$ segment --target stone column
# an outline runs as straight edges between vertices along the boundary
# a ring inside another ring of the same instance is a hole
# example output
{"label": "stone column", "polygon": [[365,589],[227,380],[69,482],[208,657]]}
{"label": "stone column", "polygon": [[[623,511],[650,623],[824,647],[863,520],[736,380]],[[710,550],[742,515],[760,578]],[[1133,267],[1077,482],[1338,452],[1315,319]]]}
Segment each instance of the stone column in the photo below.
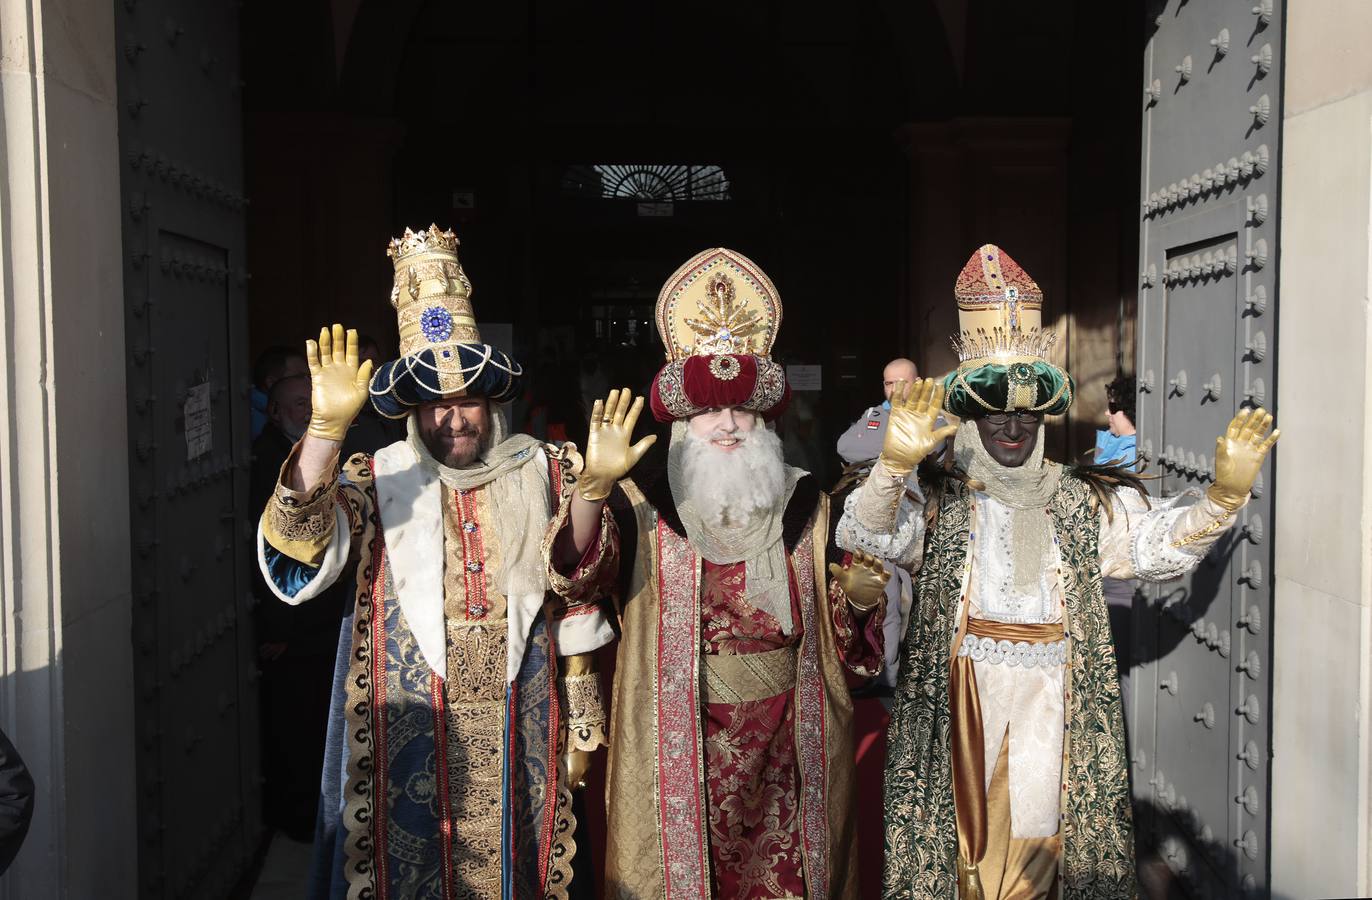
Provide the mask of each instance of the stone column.
{"label": "stone column", "polygon": [[0,197],[0,573],[0,725],[20,750],[37,783],[33,824],[15,863],[0,883],[0,898],[134,897],[137,865],[133,726],[124,323],[115,72],[114,4],[0,0],[0,148],[4,182]]}
{"label": "stone column", "polygon": [[1358,0],[1287,4],[1284,115],[1281,155],[1278,423],[1283,433],[1276,455],[1276,491],[1274,611],[1271,884],[1273,896],[1366,896],[1372,893],[1372,784],[1372,695],[1372,382],[1372,318],[1369,313],[1372,219],[1372,60],[1365,52],[1366,36],[1372,33],[1372,7]]}

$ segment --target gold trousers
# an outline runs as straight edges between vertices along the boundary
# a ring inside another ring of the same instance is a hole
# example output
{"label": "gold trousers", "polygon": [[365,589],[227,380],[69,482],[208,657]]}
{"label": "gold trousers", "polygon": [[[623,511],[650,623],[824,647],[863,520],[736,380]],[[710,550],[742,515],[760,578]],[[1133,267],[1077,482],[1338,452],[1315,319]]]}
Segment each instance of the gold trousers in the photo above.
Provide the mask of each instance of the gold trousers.
{"label": "gold trousers", "polygon": [[[1060,849],[1060,834],[1046,838],[1018,839],[1012,837],[1008,777],[1008,738],[1003,741],[988,790],[985,770],[984,729],[973,660],[968,656],[954,656],[950,673],[951,743],[956,817],[959,845],[959,895],[962,900],[1025,900],[1055,895],[1057,860]],[[1013,642],[1052,643],[1063,639],[1063,624],[1020,625],[968,618],[966,634]]]}

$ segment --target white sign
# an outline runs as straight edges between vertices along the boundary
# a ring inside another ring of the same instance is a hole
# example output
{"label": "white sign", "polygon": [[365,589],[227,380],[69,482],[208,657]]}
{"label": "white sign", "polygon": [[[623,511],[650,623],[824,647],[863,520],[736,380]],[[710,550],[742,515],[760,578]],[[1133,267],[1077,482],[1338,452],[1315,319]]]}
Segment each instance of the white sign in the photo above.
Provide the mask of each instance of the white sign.
{"label": "white sign", "polygon": [[822,382],[822,365],[786,365],[786,372],[788,381],[793,391],[820,391]]}
{"label": "white sign", "polygon": [[187,459],[192,460],[209,453],[212,448],[212,434],[210,388],[209,381],[189,388],[183,410],[184,427],[187,446]]}

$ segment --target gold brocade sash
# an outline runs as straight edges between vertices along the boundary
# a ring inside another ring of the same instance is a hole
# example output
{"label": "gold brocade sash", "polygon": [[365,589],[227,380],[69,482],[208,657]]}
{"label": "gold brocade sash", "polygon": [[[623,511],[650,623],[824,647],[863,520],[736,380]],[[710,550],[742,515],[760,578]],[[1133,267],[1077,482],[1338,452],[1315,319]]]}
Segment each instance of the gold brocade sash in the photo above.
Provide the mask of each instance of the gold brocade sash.
{"label": "gold brocade sash", "polygon": [[[952,767],[959,850],[958,866],[959,896],[962,900],[983,900],[979,866],[985,855],[988,841],[984,730],[973,659],[964,655],[953,657],[950,675],[950,705],[952,717]],[[966,631],[968,635],[1012,642],[1051,643],[1064,639],[1062,622],[1042,624],[1010,624],[968,617]]]}
{"label": "gold brocade sash", "polygon": [[796,647],[784,647],[775,650],[748,654],[702,654],[703,677],[702,702],[709,703],[735,704],[746,701],[766,699],[792,689],[795,685],[797,666]]}

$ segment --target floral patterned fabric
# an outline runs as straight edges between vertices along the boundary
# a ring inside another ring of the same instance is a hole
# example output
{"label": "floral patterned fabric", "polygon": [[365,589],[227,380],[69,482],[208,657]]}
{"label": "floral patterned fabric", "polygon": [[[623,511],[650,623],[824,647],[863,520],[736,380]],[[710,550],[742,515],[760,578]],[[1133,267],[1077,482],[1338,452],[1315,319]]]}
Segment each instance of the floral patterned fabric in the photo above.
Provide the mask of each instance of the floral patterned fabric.
{"label": "floral patterned fabric", "polygon": [[[799,812],[800,776],[796,750],[794,689],[770,697],[733,703],[705,703],[706,790],[712,882],[715,897],[754,900],[806,896]],[[799,628],[791,635],[784,635],[776,618],[746,602],[745,563],[718,565],[702,561],[700,596],[702,652],[708,655],[753,654],[799,646],[802,635]],[[882,659],[881,615],[868,616],[866,623],[856,623],[846,603],[834,602],[831,609],[844,661],[851,667],[850,655],[868,664]],[[794,623],[802,621],[794,572],[790,580]]]}

